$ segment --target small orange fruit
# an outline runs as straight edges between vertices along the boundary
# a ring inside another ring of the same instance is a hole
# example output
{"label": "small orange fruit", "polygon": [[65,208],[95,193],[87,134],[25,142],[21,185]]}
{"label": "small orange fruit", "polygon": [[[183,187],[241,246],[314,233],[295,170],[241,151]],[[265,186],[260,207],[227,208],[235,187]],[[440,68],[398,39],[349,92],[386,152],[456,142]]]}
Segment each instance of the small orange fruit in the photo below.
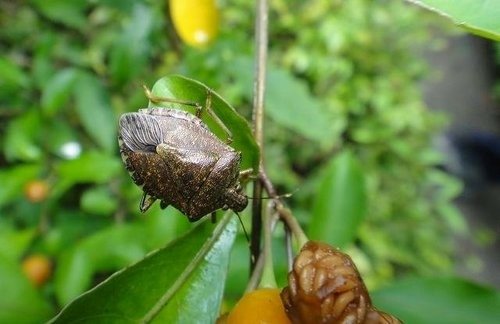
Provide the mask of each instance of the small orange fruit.
{"label": "small orange fruit", "polygon": [[48,195],[49,191],[49,187],[46,181],[42,180],[32,180],[26,184],[24,192],[26,198],[30,201],[34,203],[40,202],[46,199]]}
{"label": "small orange fruit", "polygon": [[182,41],[191,46],[196,47],[204,47],[214,40],[217,35],[219,26],[219,11],[214,0],[169,0],[170,14],[175,28]]}
{"label": "small orange fruit", "polygon": [[46,256],[39,254],[35,254],[27,257],[22,261],[22,267],[23,271],[28,278],[34,285],[38,287],[43,285],[50,277],[52,273],[52,265],[50,260]]}
{"label": "small orange fruit", "polygon": [[262,288],[246,294],[241,298],[229,314],[227,318],[227,324],[267,324],[287,324],[291,323],[286,314],[280,296],[280,290],[276,288]]}

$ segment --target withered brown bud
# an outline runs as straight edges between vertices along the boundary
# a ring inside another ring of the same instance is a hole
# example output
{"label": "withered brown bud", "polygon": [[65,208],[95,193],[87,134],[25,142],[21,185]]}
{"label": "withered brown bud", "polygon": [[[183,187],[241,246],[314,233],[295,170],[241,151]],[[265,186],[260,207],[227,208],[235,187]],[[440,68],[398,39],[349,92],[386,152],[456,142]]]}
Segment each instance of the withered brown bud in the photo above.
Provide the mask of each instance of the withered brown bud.
{"label": "withered brown bud", "polygon": [[311,324],[322,323],[364,323],[368,324],[383,323],[401,323],[395,317],[378,311],[372,307],[370,297],[355,265],[349,256],[321,242],[308,241],[294,260],[293,268],[288,277],[289,286],[285,287],[280,294],[288,316],[293,323]]}

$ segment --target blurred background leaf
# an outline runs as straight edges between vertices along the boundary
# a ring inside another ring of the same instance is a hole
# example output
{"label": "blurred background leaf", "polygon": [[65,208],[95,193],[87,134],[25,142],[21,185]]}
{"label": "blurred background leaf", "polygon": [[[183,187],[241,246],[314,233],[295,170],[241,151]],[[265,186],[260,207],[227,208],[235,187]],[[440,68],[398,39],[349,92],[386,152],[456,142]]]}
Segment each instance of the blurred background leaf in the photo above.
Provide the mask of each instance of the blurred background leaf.
{"label": "blurred background leaf", "polygon": [[21,268],[16,259],[7,258],[0,253],[0,276],[2,279],[0,282],[0,288],[3,292],[0,297],[0,322],[5,323],[35,323],[48,320],[53,315],[53,310],[50,304],[32,284],[21,270]]}
{"label": "blurred background leaf", "polygon": [[117,119],[113,113],[108,95],[104,90],[99,80],[92,75],[87,73],[81,73],[77,78],[74,90],[76,111],[80,118],[83,126],[92,139],[104,149],[111,152],[115,147],[116,143],[115,139],[117,130],[115,120]]}
{"label": "blurred background leaf", "polygon": [[431,323],[435,322],[444,323],[495,323],[500,315],[500,293],[489,288],[481,286],[463,279],[451,277],[442,277],[438,278],[407,278],[396,282],[373,293],[372,297],[376,306],[395,315],[409,323]]}
{"label": "blurred background leaf", "polygon": [[357,236],[357,232],[366,214],[366,204],[367,200],[364,175],[361,166],[355,157],[348,151],[346,151],[335,157],[327,166],[321,177],[321,181],[318,185],[318,192],[315,198],[309,228],[309,235],[311,239],[327,242],[334,246],[343,247],[352,242]]}

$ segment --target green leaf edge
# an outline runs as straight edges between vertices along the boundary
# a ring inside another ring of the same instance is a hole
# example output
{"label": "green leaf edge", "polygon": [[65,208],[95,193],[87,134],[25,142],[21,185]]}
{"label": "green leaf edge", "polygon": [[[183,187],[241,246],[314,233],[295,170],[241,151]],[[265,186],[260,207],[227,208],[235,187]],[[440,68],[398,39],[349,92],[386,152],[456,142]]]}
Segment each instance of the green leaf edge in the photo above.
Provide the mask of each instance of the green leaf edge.
{"label": "green leaf edge", "polygon": [[[196,268],[203,260],[220,237],[223,232],[227,229],[231,222],[235,225],[237,220],[232,216],[232,212],[227,211],[221,220],[211,234],[203,244],[190,263],[169,289],[160,298],[150,311],[144,315],[140,322],[145,323],[151,322],[154,318],[154,316],[158,315],[166,304],[170,297],[174,295],[180,289],[187,278],[192,275]],[[60,317],[67,311],[71,310],[72,305],[80,299],[94,292],[107,283],[128,270],[140,264],[144,259],[149,258],[173,245],[178,241],[186,238],[193,232],[210,220],[207,219],[199,224],[186,234],[170,242],[164,247],[148,253],[143,259],[131,265],[116,272],[99,284],[76,298],[68,304],[53,318],[46,323],[57,323]],[[233,244],[236,233],[236,230],[233,230]]]}
{"label": "green leaf edge", "polygon": [[[146,315],[141,320],[141,322],[146,323],[152,321],[156,315],[158,315],[171,297],[178,291],[179,291],[188,278],[192,275],[195,270],[201,263],[222,234],[227,228],[230,222],[235,223],[235,219],[232,216],[232,212],[228,211],[214,230],[211,236],[207,239],[193,259],[187,266],[186,268],[173,284]],[[236,235],[236,230],[232,232]],[[233,243],[234,241],[235,235],[233,236]],[[210,220],[205,220],[206,222]]]}
{"label": "green leaf edge", "polygon": [[500,41],[500,33],[470,24],[466,22],[460,22],[450,15],[443,11],[428,4],[424,3],[420,0],[406,0],[406,1],[430,11],[437,13],[437,14],[446,18],[452,21],[456,25],[460,27],[465,29],[471,33],[482,37],[491,39],[496,41]]}

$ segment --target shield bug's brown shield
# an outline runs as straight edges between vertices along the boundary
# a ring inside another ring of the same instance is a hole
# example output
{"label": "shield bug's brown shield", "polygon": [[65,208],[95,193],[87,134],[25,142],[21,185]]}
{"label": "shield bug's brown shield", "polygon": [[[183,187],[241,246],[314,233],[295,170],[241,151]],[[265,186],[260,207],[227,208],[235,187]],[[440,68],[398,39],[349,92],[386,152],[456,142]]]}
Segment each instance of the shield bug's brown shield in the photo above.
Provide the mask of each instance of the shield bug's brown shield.
{"label": "shield bug's brown shield", "polygon": [[121,116],[119,123],[119,142],[121,155],[126,167],[135,183],[143,189],[144,195],[140,205],[141,211],[146,211],[155,200],[160,200],[162,208],[172,205],[188,216],[190,221],[194,221],[219,209],[231,209],[237,212],[243,210],[249,201],[242,191],[239,180],[241,154],[217,138],[199,118],[186,112],[173,109],[159,108],[147,108],[135,113],[127,113]]}

